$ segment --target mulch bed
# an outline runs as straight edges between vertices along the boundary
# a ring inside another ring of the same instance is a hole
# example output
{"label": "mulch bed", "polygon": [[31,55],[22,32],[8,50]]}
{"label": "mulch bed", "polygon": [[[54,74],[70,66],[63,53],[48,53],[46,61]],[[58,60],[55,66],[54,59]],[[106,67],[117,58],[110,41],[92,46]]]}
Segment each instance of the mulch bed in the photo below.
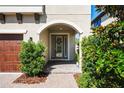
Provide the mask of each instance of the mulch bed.
{"label": "mulch bed", "polygon": [[74,77],[77,81],[80,77],[81,75],[81,73],[76,73],[75,75],[74,73]]}
{"label": "mulch bed", "polygon": [[81,74],[82,73],[77,73],[73,75],[75,79],[78,86],[79,88],[79,81]]}
{"label": "mulch bed", "polygon": [[48,73],[42,73],[41,75],[37,76],[31,77],[26,74],[23,74],[14,81],[13,82],[13,83],[17,83],[30,84],[38,84],[42,82],[42,83],[46,81],[47,79]]}

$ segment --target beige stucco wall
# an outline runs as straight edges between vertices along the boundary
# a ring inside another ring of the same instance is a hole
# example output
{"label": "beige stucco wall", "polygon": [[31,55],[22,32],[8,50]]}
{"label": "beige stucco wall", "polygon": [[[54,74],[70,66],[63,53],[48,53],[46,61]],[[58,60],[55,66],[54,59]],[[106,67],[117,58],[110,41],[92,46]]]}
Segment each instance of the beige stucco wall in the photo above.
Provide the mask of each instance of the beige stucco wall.
{"label": "beige stucco wall", "polygon": [[[23,23],[18,25],[15,13],[5,13],[6,17],[6,23],[4,24],[0,24],[0,29],[17,29],[18,32],[18,29],[26,29],[28,31],[25,35],[24,33],[24,40],[26,41],[30,38],[28,37],[32,37],[35,42],[41,40],[46,44],[44,45],[49,46],[48,40],[49,35],[48,31],[41,32],[40,36],[38,33],[37,33],[39,29],[43,27],[46,24],[53,21],[60,20],[68,21],[73,23],[77,25],[81,30],[80,32],[82,32],[81,35],[81,37],[89,35],[91,31],[90,28],[91,19],[90,21],[91,15],[91,11],[90,6],[82,5],[56,5],[58,6],[50,5],[46,5],[45,13],[47,14],[41,15],[41,17],[40,24],[36,24],[34,19],[34,15],[33,13],[27,14],[23,14]],[[69,32],[70,36],[70,55],[71,53],[70,58],[71,59],[75,58],[74,57],[74,35],[73,31],[71,31]],[[73,29],[73,26],[72,27]]]}
{"label": "beige stucco wall", "polygon": [[83,32],[82,36],[90,35],[88,34],[92,31],[90,30],[91,26],[91,7],[87,5],[71,5],[67,6],[65,5],[53,6],[47,5],[49,6],[46,6],[47,22],[50,22],[52,20],[63,20],[72,22],[81,28],[83,30],[80,32]]}
{"label": "beige stucco wall", "polygon": [[43,25],[56,20],[62,20],[69,21],[75,24],[80,27],[82,31],[80,32],[83,32],[82,36],[84,36],[89,35],[90,31],[90,21],[91,23],[90,16],[91,13],[90,6],[82,5],[56,5],[58,6],[50,5],[46,5],[46,10],[45,8],[46,14],[47,15],[42,15],[41,18],[41,23],[39,24],[35,24],[35,22],[33,14],[34,13],[30,14],[24,14],[23,17],[23,24],[18,24],[17,21],[16,17],[14,13],[10,14],[5,14],[6,16],[6,24],[0,24],[0,29],[25,29],[29,32],[25,35],[24,36],[24,40],[28,40],[30,38],[28,37],[33,37],[34,41],[38,41],[39,39],[37,33],[37,32]]}
{"label": "beige stucco wall", "polygon": [[38,41],[39,39],[39,35],[37,34],[37,30],[45,23],[35,24],[33,14],[31,15],[23,15],[23,23],[22,24],[18,24],[17,21],[15,14],[11,15],[6,15],[6,23],[4,24],[0,24],[0,29],[4,29],[8,30],[9,29],[13,29],[11,30],[16,29],[18,31],[20,29],[26,29],[27,31],[26,35],[25,33],[24,36],[24,40],[26,41],[30,38],[28,37],[33,37],[34,42],[35,41]]}
{"label": "beige stucco wall", "polygon": [[46,50],[45,57],[46,55],[46,60],[50,59],[49,58],[49,47],[48,49],[49,45],[49,34],[48,30],[45,30],[41,32],[40,35],[40,41],[43,42],[44,46],[45,45]]}

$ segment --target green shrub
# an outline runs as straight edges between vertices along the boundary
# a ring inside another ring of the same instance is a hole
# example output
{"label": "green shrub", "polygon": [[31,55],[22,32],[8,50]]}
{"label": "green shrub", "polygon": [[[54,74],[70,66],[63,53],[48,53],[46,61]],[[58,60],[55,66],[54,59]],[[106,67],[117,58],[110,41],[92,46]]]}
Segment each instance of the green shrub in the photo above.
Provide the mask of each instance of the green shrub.
{"label": "green shrub", "polygon": [[75,52],[74,59],[78,64],[79,62],[79,39],[76,39],[75,42],[75,46],[76,44],[78,48],[77,48]]}
{"label": "green shrub", "polygon": [[30,76],[35,76],[40,74],[43,70],[44,66],[46,62],[45,61],[44,55],[45,49],[44,45],[40,42],[38,43],[37,44],[30,40],[27,42],[22,42],[21,52],[20,53],[21,66],[20,70],[21,68],[21,71],[29,75]]}
{"label": "green shrub", "polygon": [[94,34],[88,37],[83,38],[82,43],[83,58],[82,75],[80,81],[80,87],[124,87],[124,83],[123,85],[124,79],[124,51],[123,46],[122,48],[124,42],[122,37],[120,33],[120,32],[124,30],[124,25],[123,21],[122,23],[114,22],[116,23],[109,24],[109,25],[105,27],[101,27],[94,29]]}
{"label": "green shrub", "polygon": [[76,52],[74,57],[75,61],[79,63],[79,54],[77,53]]}

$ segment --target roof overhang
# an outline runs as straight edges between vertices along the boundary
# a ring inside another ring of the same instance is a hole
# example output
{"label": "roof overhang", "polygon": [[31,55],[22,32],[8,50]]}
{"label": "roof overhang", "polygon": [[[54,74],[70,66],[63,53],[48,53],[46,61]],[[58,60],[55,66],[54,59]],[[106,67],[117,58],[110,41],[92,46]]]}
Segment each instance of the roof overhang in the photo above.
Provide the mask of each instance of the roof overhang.
{"label": "roof overhang", "polygon": [[0,6],[0,13],[43,13],[43,6]]}

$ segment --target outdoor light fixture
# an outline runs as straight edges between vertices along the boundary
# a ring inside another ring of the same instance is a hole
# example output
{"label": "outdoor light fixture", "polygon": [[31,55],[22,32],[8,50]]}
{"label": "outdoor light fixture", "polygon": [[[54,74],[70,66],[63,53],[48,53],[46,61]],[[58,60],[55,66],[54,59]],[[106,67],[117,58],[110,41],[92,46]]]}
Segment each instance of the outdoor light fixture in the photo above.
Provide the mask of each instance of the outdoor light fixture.
{"label": "outdoor light fixture", "polygon": [[62,26],[61,28],[60,26],[59,30],[63,30]]}

